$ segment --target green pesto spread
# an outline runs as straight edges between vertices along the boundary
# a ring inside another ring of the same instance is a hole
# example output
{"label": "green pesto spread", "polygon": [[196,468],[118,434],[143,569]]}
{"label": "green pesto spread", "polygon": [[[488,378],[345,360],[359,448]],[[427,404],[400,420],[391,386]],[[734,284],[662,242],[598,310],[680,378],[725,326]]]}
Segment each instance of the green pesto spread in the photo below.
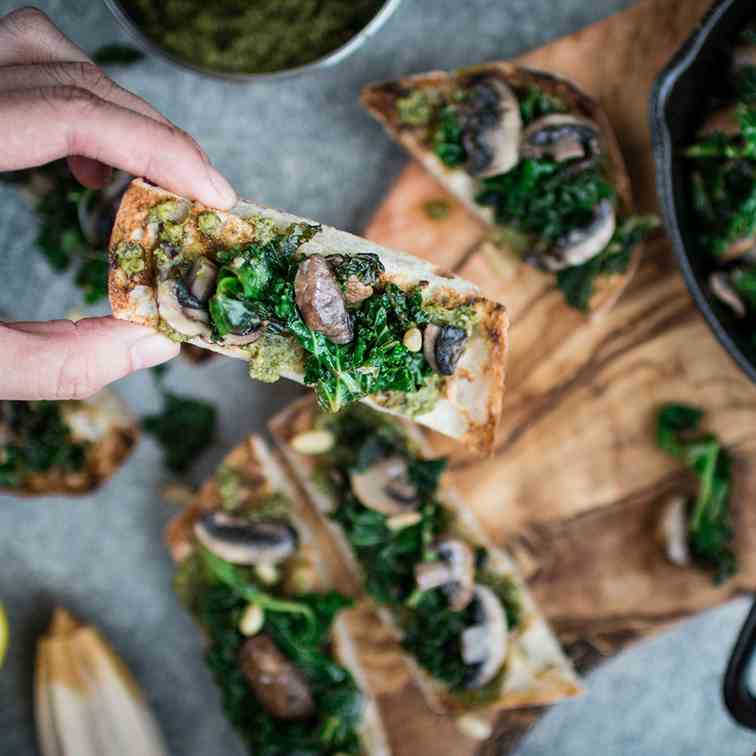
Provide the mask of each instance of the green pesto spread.
{"label": "green pesto spread", "polygon": [[304,360],[304,354],[302,348],[294,337],[287,335],[280,335],[265,332],[245,350],[249,353],[249,377],[268,383],[275,383],[285,371],[301,371]]}
{"label": "green pesto spread", "polygon": [[232,0],[121,0],[125,11],[150,39],[174,55],[195,64],[222,72],[267,73],[298,67],[318,60],[345,44],[367,25],[383,5],[382,0]]}
{"label": "green pesto spread", "polygon": [[123,242],[117,248],[115,252],[116,259],[119,266],[128,276],[134,275],[144,270],[145,266],[144,253],[142,246],[135,242]]}
{"label": "green pesto spread", "polygon": [[385,409],[400,413],[409,417],[417,417],[430,413],[435,407],[442,394],[443,378],[437,374],[428,379],[427,383],[415,392],[389,391],[380,395],[377,399],[381,406]]}

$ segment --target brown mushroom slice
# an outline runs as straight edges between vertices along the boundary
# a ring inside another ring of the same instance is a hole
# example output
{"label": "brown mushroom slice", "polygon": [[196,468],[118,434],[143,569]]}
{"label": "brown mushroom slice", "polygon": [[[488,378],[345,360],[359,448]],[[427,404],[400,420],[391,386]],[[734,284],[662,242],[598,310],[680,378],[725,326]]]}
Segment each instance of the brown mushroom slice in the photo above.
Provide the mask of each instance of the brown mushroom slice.
{"label": "brown mushroom slice", "polygon": [[517,164],[519,157],[519,146],[522,124],[519,103],[512,89],[504,82],[495,78],[488,78],[470,87],[466,93],[466,100],[462,112],[463,144],[467,154],[466,170],[472,176],[483,178],[508,172]]}
{"label": "brown mushroom slice", "polygon": [[538,158],[549,157],[558,162],[576,159],[591,161],[600,155],[600,129],[594,121],[580,116],[565,114],[553,114],[538,119],[529,125],[523,133],[520,149],[520,153],[523,158]]}
{"label": "brown mushroom slice", "polygon": [[449,606],[452,611],[462,611],[469,605],[474,596],[475,556],[469,545],[460,539],[445,537],[438,541],[435,548],[438,560],[417,564],[415,570],[416,585],[421,591],[443,588],[447,594],[449,601]]}
{"label": "brown mushroom slice", "polygon": [[294,720],[305,719],[315,712],[315,704],[306,679],[303,674],[280,650],[267,633],[260,633],[244,641],[239,653],[239,661],[243,674],[261,705],[275,718],[285,720]]}
{"label": "brown mushroom slice", "polygon": [[202,306],[206,305],[213,294],[215,290],[218,273],[218,269],[216,265],[206,257],[200,256],[195,261],[188,277],[187,283],[188,289],[192,297]]}
{"label": "brown mushroom slice", "polygon": [[476,689],[485,686],[497,675],[505,660],[508,646],[508,625],[505,611],[496,594],[488,587],[479,584],[474,587],[474,601],[475,623],[462,632],[462,659],[470,668],[470,673],[465,681],[465,688]]}
{"label": "brown mushroom slice", "polygon": [[410,479],[406,460],[398,456],[392,456],[381,460],[363,471],[350,473],[350,481],[354,494],[364,506],[390,516],[414,510],[419,502],[417,489]]}
{"label": "brown mushroom slice", "polygon": [[751,236],[746,236],[738,239],[730,243],[721,256],[722,261],[729,261],[742,259],[748,262],[756,262],[756,239]]}
{"label": "brown mushroom slice", "polygon": [[157,297],[158,309],[160,316],[168,326],[181,335],[189,338],[198,337],[208,338],[212,335],[208,323],[207,313],[202,310],[185,308],[179,300],[179,288],[185,289],[177,279],[166,279],[159,282],[157,288]]}
{"label": "brown mushroom slice", "polygon": [[737,113],[737,105],[732,104],[715,111],[708,116],[698,134],[699,137],[705,137],[717,133],[722,133],[730,136],[734,136],[740,134],[740,122]]}
{"label": "brown mushroom slice", "polygon": [[715,272],[710,275],[709,280],[709,285],[712,292],[717,299],[726,305],[734,312],[737,317],[742,318],[746,316],[747,312],[746,305],[736,291],[730,280],[729,276],[723,272]]}
{"label": "brown mushroom slice", "polygon": [[557,272],[566,268],[581,265],[602,252],[607,246],[613,237],[616,226],[616,216],[612,203],[606,198],[596,206],[592,219],[587,225],[572,230],[559,240],[545,253],[534,261],[536,265],[550,272]]}
{"label": "brown mushroom slice", "polygon": [[271,518],[249,521],[220,512],[207,512],[194,524],[194,532],[198,541],[212,553],[231,564],[244,565],[276,564],[288,558],[297,548],[299,541],[297,532],[286,520]]}
{"label": "brown mushroom slice", "polygon": [[733,70],[736,74],[749,67],[756,67],[756,45],[748,43],[736,45],[733,54]]}
{"label": "brown mushroom slice", "polygon": [[683,567],[691,565],[691,558],[688,540],[687,499],[683,496],[673,496],[664,504],[656,533],[664,548],[668,562]]}
{"label": "brown mushroom slice", "polygon": [[465,330],[454,326],[429,324],[425,328],[423,336],[423,355],[436,373],[448,376],[454,373],[464,351],[467,340],[467,334]]}
{"label": "brown mushroom slice", "polygon": [[353,327],[340,286],[325,258],[320,255],[312,255],[300,263],[294,282],[296,302],[306,324],[311,330],[321,333],[335,344],[348,344],[353,338]]}

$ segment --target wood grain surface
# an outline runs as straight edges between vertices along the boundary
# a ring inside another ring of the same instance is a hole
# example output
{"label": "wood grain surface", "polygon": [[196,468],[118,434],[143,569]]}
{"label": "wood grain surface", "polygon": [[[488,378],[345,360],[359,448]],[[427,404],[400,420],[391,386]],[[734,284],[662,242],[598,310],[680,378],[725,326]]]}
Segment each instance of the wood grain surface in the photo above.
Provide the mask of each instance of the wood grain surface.
{"label": "wood grain surface", "polygon": [[[370,239],[437,261],[472,281],[506,305],[512,321],[508,384],[495,455],[483,460],[436,440],[439,449],[451,454],[454,484],[498,541],[515,553],[540,604],[583,672],[630,643],[741,591],[756,589],[756,505],[756,390],[715,341],[685,288],[667,240],[661,236],[648,245],[639,269],[619,303],[609,313],[590,321],[566,306],[551,279],[505,256],[485,238],[485,230],[416,164],[407,166],[365,232]],[[517,62],[566,76],[599,100],[609,115],[626,159],[639,212],[658,210],[648,117],[648,103],[654,79],[708,9],[711,0],[643,0],[630,9],[519,58]],[[726,584],[716,587],[707,575],[668,564],[654,535],[663,499],[692,485],[684,471],[655,447],[653,432],[655,409],[664,401],[685,401],[705,407],[707,427],[719,434],[737,458],[737,485],[733,500],[740,572]],[[481,749],[484,754],[506,754],[543,710],[528,710],[502,714],[494,738]],[[445,219],[433,221],[425,210],[426,202],[445,198],[453,209]],[[437,753],[431,730],[415,743],[413,753]],[[471,746],[459,746],[454,754],[472,753]]]}

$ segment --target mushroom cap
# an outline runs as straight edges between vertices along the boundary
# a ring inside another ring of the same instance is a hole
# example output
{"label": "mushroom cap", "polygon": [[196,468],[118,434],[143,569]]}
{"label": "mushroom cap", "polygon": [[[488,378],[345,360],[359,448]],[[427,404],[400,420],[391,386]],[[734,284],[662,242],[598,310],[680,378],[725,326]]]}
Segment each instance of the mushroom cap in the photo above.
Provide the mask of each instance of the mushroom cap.
{"label": "mushroom cap", "polygon": [[505,611],[496,594],[488,587],[476,583],[474,590],[474,598],[475,622],[462,633],[462,649],[463,661],[470,666],[470,673],[465,682],[465,687],[472,689],[483,687],[496,676],[505,660],[508,646],[508,625]]}
{"label": "mushroom cap", "polygon": [[744,43],[736,46],[733,53],[733,70],[737,73],[743,69],[749,67],[756,67],[756,45],[749,43]]}
{"label": "mushroom cap", "polygon": [[603,251],[612,239],[616,228],[616,215],[612,202],[605,198],[595,207],[591,221],[584,226],[572,229],[560,239],[545,253],[535,261],[537,265],[548,271],[555,272],[571,267],[583,264]]}
{"label": "mushroom cap", "polygon": [[463,122],[463,143],[468,156],[466,170],[470,175],[481,178],[505,173],[515,166],[519,158],[519,147],[522,123],[518,100],[511,88],[499,78],[490,77],[479,81],[467,90],[467,100],[462,110]]}
{"label": "mushroom cap", "polygon": [[521,157],[530,158],[550,157],[558,162],[574,159],[593,159],[600,155],[601,148],[599,127],[595,122],[587,118],[571,114],[551,114],[535,120],[523,132],[520,150]]}
{"label": "mushroom cap", "polygon": [[350,473],[350,482],[354,494],[364,506],[390,516],[414,510],[419,503],[417,489],[410,479],[407,462],[402,456],[391,456],[378,461],[363,471]]}
{"label": "mushroom cap", "polygon": [[202,305],[206,304],[214,292],[216,285],[218,274],[218,267],[210,260],[204,256],[200,256],[195,261],[187,279],[187,284],[189,291],[196,301]]}
{"label": "mushroom cap", "polygon": [[286,520],[275,518],[269,518],[250,521],[221,512],[206,512],[194,525],[195,536],[202,545],[214,554],[229,563],[241,565],[276,564],[286,559],[296,550],[299,541],[296,529]]}
{"label": "mushroom cap", "polygon": [[745,304],[733,286],[727,273],[721,271],[712,273],[709,278],[709,285],[712,292],[717,299],[729,307],[735,314],[738,318],[744,318],[747,314],[747,309]]}
{"label": "mushroom cap", "polygon": [[206,314],[201,310],[184,306],[179,299],[179,292],[181,292],[181,298],[185,301],[184,293],[186,289],[185,285],[177,279],[166,279],[159,282],[157,288],[157,300],[160,317],[173,329],[184,336],[209,338],[212,334],[206,321]]}
{"label": "mushroom cap", "polygon": [[239,664],[244,675],[260,704],[274,717],[285,720],[297,720],[309,717],[315,711],[315,704],[306,679],[302,672],[284,655],[269,636],[263,632],[249,638],[242,644],[239,654]]}
{"label": "mushroom cap", "polygon": [[671,563],[680,566],[688,566],[691,562],[690,550],[688,544],[688,520],[686,512],[688,502],[684,496],[673,496],[664,504],[657,530],[660,541],[664,547],[667,558]]}
{"label": "mushroom cap", "polygon": [[463,353],[467,340],[467,334],[465,330],[454,326],[447,325],[439,326],[431,323],[426,326],[423,335],[423,352],[426,359],[434,371],[442,375],[452,375],[455,371],[458,363]]}
{"label": "mushroom cap", "polygon": [[297,270],[294,283],[296,303],[307,326],[314,331],[321,333],[335,344],[347,344],[353,340],[353,327],[340,286],[333,272],[324,257],[320,255],[311,255],[301,262]]}
{"label": "mushroom cap", "polygon": [[475,555],[470,546],[462,540],[449,537],[439,540],[436,548],[440,557],[449,567],[451,579],[446,585],[446,589],[449,599],[449,606],[452,611],[463,611],[473,599],[475,591]]}

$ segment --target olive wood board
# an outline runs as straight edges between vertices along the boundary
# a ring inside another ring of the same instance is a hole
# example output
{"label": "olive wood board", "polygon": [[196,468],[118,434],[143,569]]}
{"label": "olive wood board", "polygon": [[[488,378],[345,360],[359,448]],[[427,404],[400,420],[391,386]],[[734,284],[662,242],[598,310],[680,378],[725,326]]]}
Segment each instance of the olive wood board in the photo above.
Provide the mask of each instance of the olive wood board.
{"label": "olive wood board", "polygon": [[[507,386],[495,454],[484,460],[436,438],[438,449],[450,454],[453,484],[497,542],[512,550],[540,604],[582,673],[634,641],[741,592],[756,589],[756,506],[748,507],[756,492],[756,390],[716,342],[687,292],[668,241],[660,235],[646,245],[641,264],[617,306],[591,321],[566,306],[552,279],[512,259],[506,259],[485,240],[486,230],[416,164],[411,163],[399,176],[365,232],[369,239],[428,258],[479,284],[485,295],[504,302],[512,320]],[[516,62],[566,76],[602,103],[612,123],[626,159],[638,212],[657,212],[655,178],[647,108],[654,78],[707,11],[711,0],[643,0],[627,10],[518,58]],[[736,456],[736,489],[732,498],[740,573],[722,586],[715,586],[708,575],[667,563],[655,534],[663,499],[692,485],[687,473],[654,446],[654,410],[665,401],[685,401],[705,408],[707,427],[717,433]],[[381,695],[395,754],[506,754],[545,710],[527,709],[501,714],[492,738],[480,748],[426,711],[406,686]],[[424,205],[445,199],[451,209],[445,218],[432,220]]]}

